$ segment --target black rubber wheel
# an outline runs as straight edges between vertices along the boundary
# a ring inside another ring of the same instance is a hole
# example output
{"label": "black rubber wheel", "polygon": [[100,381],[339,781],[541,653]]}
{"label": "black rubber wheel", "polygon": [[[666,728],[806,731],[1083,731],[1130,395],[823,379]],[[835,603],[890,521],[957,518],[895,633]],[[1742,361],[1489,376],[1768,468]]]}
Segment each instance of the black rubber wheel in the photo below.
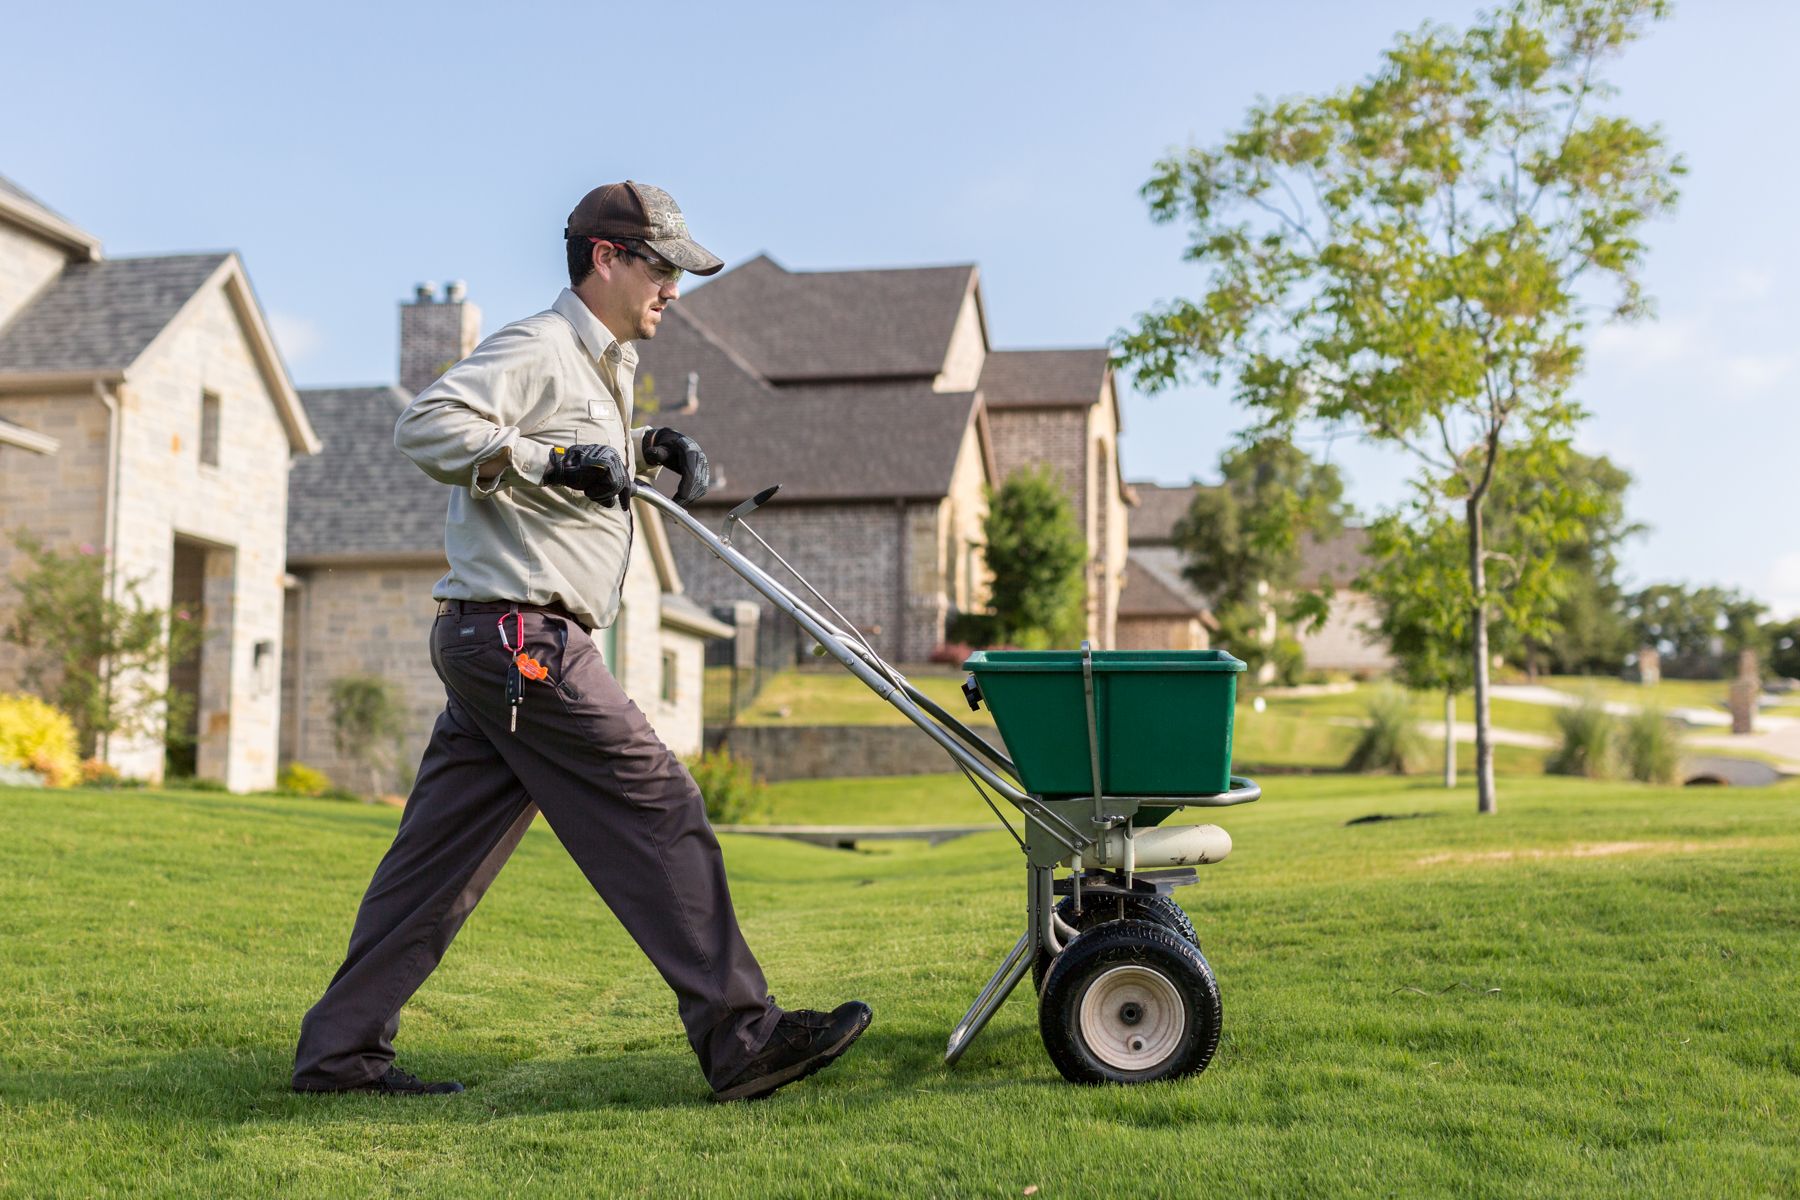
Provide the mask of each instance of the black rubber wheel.
{"label": "black rubber wheel", "polygon": [[1075,1083],[1136,1083],[1178,1078],[1204,1071],[1217,1049],[1222,1023],[1222,1003],[1212,971],[1197,947],[1161,924],[1145,921],[1108,921],[1074,939],[1053,963],[1040,995],[1040,1033],[1051,1059],[1065,1078]]}
{"label": "black rubber wheel", "polygon": [[[1122,919],[1147,921],[1167,927],[1198,947],[1199,939],[1190,919],[1177,902],[1167,894],[1147,894],[1116,896],[1091,894],[1084,896],[1082,913],[1078,919],[1073,914],[1073,898],[1065,895],[1054,910],[1064,921],[1083,933],[1103,923]],[[1054,957],[1041,949],[1033,966],[1033,985],[1040,991]]]}

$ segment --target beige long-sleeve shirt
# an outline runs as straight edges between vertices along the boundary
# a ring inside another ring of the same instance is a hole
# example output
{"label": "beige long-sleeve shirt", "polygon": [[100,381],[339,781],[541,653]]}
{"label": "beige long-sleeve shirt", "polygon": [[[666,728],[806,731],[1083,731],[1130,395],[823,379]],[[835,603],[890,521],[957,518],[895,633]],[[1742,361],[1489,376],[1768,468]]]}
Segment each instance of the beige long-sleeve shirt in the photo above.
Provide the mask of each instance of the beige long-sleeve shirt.
{"label": "beige long-sleeve shirt", "polygon": [[[498,600],[561,605],[590,627],[609,625],[616,617],[633,534],[628,504],[605,508],[572,489],[541,484],[554,448],[583,444],[610,444],[639,475],[656,473],[641,460],[640,434],[631,428],[636,349],[618,341],[571,290],[564,289],[550,309],[501,328],[419,394],[397,420],[396,447],[435,480],[455,486],[448,503],[445,542],[450,571],[432,588],[435,599]],[[480,467],[495,459],[505,468],[485,481],[479,478]]]}

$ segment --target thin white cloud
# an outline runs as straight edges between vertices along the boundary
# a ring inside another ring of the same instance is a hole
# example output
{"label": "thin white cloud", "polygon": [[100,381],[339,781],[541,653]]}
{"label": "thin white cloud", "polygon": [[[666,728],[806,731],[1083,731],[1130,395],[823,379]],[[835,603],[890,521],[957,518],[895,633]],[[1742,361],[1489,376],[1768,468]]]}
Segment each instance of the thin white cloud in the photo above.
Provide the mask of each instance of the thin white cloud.
{"label": "thin white cloud", "polygon": [[271,332],[286,362],[290,368],[310,355],[323,345],[323,338],[317,326],[307,318],[281,312],[271,312],[268,319]]}
{"label": "thin white cloud", "polygon": [[1657,321],[1628,324],[1616,323],[1603,326],[1595,331],[1590,343],[1593,355],[1598,359],[1637,369],[1661,369],[1706,352],[1709,341],[1697,321],[1691,318],[1683,317]]}
{"label": "thin white cloud", "polygon": [[1760,301],[1766,299],[1774,293],[1777,281],[1776,272],[1764,267],[1742,267],[1732,273],[1727,293],[1728,298],[1743,301]]}
{"label": "thin white cloud", "polygon": [[1765,392],[1785,379],[1793,372],[1796,360],[1792,354],[1745,354],[1727,357],[1722,363],[1725,378],[1739,394]]}

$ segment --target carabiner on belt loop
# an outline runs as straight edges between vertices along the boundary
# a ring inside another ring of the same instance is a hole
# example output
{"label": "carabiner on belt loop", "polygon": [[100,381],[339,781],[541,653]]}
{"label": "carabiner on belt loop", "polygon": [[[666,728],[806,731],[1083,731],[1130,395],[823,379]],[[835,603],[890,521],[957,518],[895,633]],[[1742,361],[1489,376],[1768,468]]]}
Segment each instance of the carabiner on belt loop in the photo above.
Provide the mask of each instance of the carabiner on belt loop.
{"label": "carabiner on belt loop", "polygon": [[[523,613],[515,608],[508,612],[502,613],[498,619],[497,624],[503,649],[512,654],[516,654],[524,650]],[[516,637],[518,642],[516,646],[509,642],[505,624],[509,616],[515,620]]]}

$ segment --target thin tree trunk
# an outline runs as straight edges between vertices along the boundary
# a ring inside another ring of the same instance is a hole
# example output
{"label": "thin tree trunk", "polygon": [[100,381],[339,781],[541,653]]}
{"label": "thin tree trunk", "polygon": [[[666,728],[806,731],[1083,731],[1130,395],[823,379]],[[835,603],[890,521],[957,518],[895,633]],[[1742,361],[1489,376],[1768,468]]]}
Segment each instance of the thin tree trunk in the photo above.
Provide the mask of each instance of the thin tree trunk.
{"label": "thin tree trunk", "polygon": [[1445,694],[1445,707],[1444,786],[1448,789],[1455,788],[1457,781],[1457,771],[1455,725],[1455,693],[1447,690]]}
{"label": "thin tree trunk", "polygon": [[1476,495],[1467,502],[1471,578],[1473,595],[1474,713],[1476,728],[1476,770],[1479,814],[1497,813],[1490,730],[1489,683],[1490,656],[1486,604],[1484,538],[1480,497]]}

